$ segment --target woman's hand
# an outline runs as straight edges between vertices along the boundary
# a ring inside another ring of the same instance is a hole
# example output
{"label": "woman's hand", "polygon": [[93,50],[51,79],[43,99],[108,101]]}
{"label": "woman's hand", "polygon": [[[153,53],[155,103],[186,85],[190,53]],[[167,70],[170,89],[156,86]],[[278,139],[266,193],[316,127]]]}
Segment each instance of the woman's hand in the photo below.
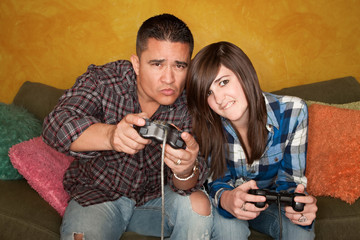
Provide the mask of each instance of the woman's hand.
{"label": "woman's hand", "polygon": [[[304,210],[301,212],[297,212],[293,210],[291,206],[289,206],[285,207],[285,215],[295,224],[305,226],[312,224],[312,223],[316,217],[316,213],[318,209],[317,204],[316,206],[317,199],[314,197],[310,195],[305,195],[307,196],[298,196],[294,199],[296,202],[305,203]],[[299,184],[296,189],[295,192],[302,193],[304,193],[305,189],[305,187],[301,184]]]}
{"label": "woman's hand", "polygon": [[221,196],[220,203],[221,207],[230,213],[237,218],[243,220],[250,220],[255,218],[263,211],[269,206],[267,205],[263,208],[258,208],[251,202],[265,202],[266,198],[263,196],[259,196],[248,194],[249,189],[258,189],[255,180],[250,181],[245,183],[232,190],[225,190]]}

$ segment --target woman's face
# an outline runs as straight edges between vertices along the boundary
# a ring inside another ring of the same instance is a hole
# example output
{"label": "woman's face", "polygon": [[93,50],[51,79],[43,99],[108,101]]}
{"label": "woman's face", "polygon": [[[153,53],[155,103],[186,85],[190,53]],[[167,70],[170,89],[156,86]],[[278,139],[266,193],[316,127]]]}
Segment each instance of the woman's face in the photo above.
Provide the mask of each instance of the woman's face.
{"label": "woman's face", "polygon": [[221,65],[218,73],[215,79],[212,83],[209,90],[208,95],[207,101],[211,109],[218,114],[228,119],[236,126],[242,126],[247,125],[248,119],[248,103],[245,96],[243,89],[236,75],[229,69]]}

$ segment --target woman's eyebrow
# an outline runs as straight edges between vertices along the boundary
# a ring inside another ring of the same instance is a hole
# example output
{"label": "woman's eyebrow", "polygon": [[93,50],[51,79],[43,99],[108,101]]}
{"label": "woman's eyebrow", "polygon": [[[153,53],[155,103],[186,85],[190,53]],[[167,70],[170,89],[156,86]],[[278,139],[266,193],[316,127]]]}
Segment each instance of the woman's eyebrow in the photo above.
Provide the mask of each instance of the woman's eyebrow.
{"label": "woman's eyebrow", "polygon": [[222,78],[227,77],[230,75],[224,75],[214,80],[213,83],[215,83],[219,82]]}

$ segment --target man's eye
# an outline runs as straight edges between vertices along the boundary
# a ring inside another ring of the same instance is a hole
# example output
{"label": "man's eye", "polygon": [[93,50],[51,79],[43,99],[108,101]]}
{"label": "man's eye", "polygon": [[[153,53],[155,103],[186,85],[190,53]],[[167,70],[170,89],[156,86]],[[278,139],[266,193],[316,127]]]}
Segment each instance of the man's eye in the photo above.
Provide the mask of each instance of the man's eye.
{"label": "man's eye", "polygon": [[176,67],[180,69],[183,69],[187,67],[183,64],[177,64]]}
{"label": "man's eye", "polygon": [[153,63],[152,65],[157,66],[161,66],[161,63],[155,62],[157,63]]}

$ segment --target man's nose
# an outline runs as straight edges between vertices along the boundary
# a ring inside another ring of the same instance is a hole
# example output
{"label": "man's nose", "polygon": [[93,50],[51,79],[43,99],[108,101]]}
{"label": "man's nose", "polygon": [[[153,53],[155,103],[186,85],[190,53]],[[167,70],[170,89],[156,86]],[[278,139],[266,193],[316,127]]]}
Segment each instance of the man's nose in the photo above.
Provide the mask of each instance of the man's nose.
{"label": "man's nose", "polygon": [[174,71],[171,66],[167,66],[164,70],[162,77],[162,81],[165,83],[169,84],[174,82],[175,80],[175,76]]}

